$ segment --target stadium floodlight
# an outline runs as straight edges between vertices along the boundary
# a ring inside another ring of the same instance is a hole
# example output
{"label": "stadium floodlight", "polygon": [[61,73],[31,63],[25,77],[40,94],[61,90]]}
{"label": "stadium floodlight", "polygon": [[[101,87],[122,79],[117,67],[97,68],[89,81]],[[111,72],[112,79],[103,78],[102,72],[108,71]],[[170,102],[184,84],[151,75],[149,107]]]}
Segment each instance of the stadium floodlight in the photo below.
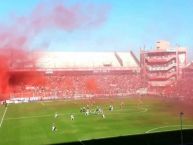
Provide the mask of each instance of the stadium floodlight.
{"label": "stadium floodlight", "polygon": [[180,121],[181,133],[181,145],[183,145],[183,139],[182,126],[183,126],[182,121],[182,116],[185,114],[182,112],[180,112]]}

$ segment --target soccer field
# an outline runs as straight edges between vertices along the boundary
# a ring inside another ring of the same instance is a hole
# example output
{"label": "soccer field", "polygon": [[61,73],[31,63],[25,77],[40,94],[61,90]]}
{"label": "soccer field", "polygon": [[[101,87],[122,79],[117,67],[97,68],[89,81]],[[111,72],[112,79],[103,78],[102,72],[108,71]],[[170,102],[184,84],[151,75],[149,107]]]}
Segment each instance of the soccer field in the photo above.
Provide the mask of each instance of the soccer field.
{"label": "soccer field", "polygon": [[[38,102],[19,104],[9,104],[7,108],[0,106],[0,144],[5,145],[11,145],[15,144],[20,145],[29,145],[59,143],[64,142],[79,141],[100,138],[117,136],[139,134],[178,129],[180,128],[179,123],[179,112],[174,108],[170,102],[164,102],[163,100],[150,98],[144,98],[140,99],[136,97],[120,99],[108,99],[88,100],[60,101],[42,102]],[[104,119],[101,114],[90,113],[87,117],[84,113],[80,112],[80,108],[89,104],[89,108],[93,113],[98,105],[102,108],[105,115]],[[193,119],[185,114],[183,119],[184,121],[184,128],[193,128]],[[52,131],[52,126],[54,122],[57,129],[56,131]],[[109,111],[109,105],[113,105],[114,109],[113,111]],[[75,119],[73,120],[69,119],[71,114],[73,114]],[[55,118],[55,113],[57,113],[59,117]]]}

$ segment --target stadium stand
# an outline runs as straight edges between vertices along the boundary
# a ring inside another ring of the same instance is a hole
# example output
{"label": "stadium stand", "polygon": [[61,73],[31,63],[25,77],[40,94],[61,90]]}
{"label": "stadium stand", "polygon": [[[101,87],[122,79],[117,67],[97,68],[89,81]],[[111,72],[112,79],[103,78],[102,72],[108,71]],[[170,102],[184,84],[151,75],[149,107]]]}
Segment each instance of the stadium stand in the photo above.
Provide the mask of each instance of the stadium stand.
{"label": "stadium stand", "polygon": [[140,88],[140,76],[136,74],[103,74],[105,73],[99,74],[88,74],[84,73],[86,74],[67,75],[45,76],[45,84],[42,86],[30,86],[30,87],[26,85],[24,86],[18,86],[15,89],[14,97],[18,97],[23,96],[28,97],[32,96],[35,97],[40,97],[40,96],[44,97],[59,96],[65,98],[71,97],[75,96],[84,97],[87,95],[97,96],[114,96],[116,95],[120,96],[124,95],[133,94]]}
{"label": "stadium stand", "polygon": [[[10,98],[33,98],[34,100],[38,99],[69,98],[82,98],[94,96],[120,96],[132,94],[136,93],[141,87],[141,78],[139,72],[140,68],[136,56],[134,59],[134,54],[130,52],[65,52],[44,52],[38,53],[39,57],[36,64],[36,71],[41,74],[42,78],[41,77],[42,83],[28,84],[23,82],[13,87],[13,91]],[[25,73],[20,69],[16,69],[13,71],[18,71],[21,73]]]}

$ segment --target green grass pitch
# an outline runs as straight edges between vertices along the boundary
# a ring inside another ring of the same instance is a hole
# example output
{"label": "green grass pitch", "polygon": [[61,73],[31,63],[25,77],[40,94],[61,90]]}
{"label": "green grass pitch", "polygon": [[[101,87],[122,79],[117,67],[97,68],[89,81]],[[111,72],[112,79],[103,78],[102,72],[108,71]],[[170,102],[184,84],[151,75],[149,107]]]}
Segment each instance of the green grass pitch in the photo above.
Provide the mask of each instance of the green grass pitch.
{"label": "green grass pitch", "polygon": [[[109,99],[87,100],[62,101],[40,102],[17,104],[9,104],[7,109],[2,105],[0,108],[0,119],[1,123],[0,132],[0,145],[11,145],[15,144],[20,145],[32,145],[47,144],[67,142],[78,141],[100,138],[117,136],[139,134],[160,131],[179,129],[179,112],[172,107],[172,104],[159,99],[147,98],[145,97],[139,100],[139,97],[130,97],[122,99]],[[91,114],[87,116],[83,113],[80,112],[80,108],[89,104],[90,110],[94,110],[99,105],[103,110],[106,118],[102,118],[102,115]],[[185,114],[183,119],[184,123],[184,128],[193,128],[193,118],[189,117]],[[57,129],[54,133],[51,129],[53,122]],[[113,105],[114,109],[113,111],[109,111],[109,105]],[[73,121],[69,118],[72,113],[75,118]],[[58,116],[56,119],[54,115],[57,111]],[[124,103],[121,108],[120,103]]]}

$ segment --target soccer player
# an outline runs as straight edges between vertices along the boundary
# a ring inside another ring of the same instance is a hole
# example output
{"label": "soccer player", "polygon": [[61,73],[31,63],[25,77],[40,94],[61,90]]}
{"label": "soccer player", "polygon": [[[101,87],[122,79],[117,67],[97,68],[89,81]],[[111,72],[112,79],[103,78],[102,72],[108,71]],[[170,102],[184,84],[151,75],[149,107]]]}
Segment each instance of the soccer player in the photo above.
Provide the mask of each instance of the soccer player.
{"label": "soccer player", "polygon": [[109,108],[110,111],[114,111],[112,110],[114,109],[112,105],[110,105]]}
{"label": "soccer player", "polygon": [[7,105],[7,102],[5,100],[3,103],[6,109]]}
{"label": "soccer player", "polygon": [[98,107],[97,105],[95,113],[96,111],[97,115],[99,111],[99,105]]}
{"label": "soccer player", "polygon": [[86,116],[90,115],[89,114],[89,110],[87,109],[85,113]]}
{"label": "soccer player", "polygon": [[121,109],[123,109],[124,104],[123,100],[120,105]]}
{"label": "soccer player", "polygon": [[97,105],[96,113],[98,114],[102,114],[103,113],[103,109],[98,106]]}
{"label": "soccer player", "polygon": [[87,103],[86,108],[87,109],[89,109],[89,105]]}
{"label": "soccer player", "polygon": [[83,108],[81,106],[80,110],[81,114],[83,112]]}
{"label": "soccer player", "polygon": [[56,127],[54,123],[52,125],[52,130],[53,132],[56,131]]}
{"label": "soccer player", "polygon": [[56,112],[54,116],[56,119],[58,117],[58,113]]}
{"label": "soccer player", "polygon": [[86,112],[86,107],[82,107],[80,110],[80,112]]}
{"label": "soccer player", "polygon": [[71,120],[74,120],[74,115],[71,114],[70,116]]}
{"label": "soccer player", "polygon": [[104,112],[102,115],[102,118],[105,118]]}

